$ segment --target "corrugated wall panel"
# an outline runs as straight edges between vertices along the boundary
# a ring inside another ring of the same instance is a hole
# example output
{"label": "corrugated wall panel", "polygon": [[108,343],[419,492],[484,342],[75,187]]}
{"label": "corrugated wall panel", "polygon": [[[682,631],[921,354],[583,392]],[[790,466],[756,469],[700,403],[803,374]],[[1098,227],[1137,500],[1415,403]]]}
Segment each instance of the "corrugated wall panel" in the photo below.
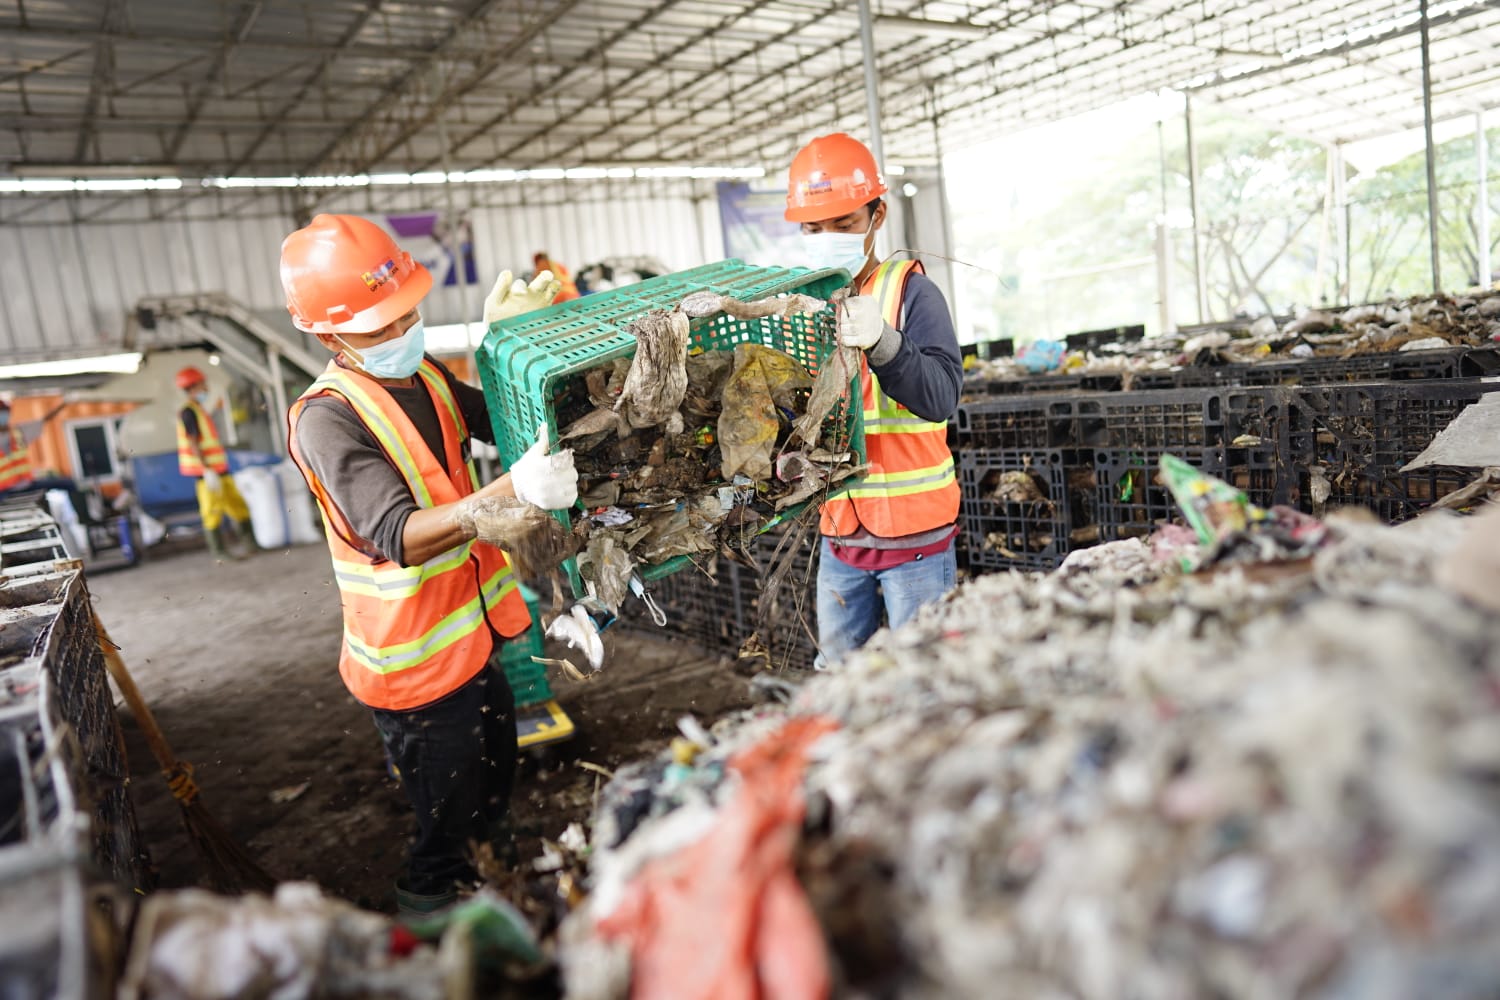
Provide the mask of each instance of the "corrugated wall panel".
{"label": "corrugated wall panel", "polygon": [[[164,205],[173,209],[168,217],[144,221],[114,221],[133,210],[127,198],[107,205],[84,202],[84,209],[103,218],[73,223],[66,202],[47,205],[0,229],[0,363],[118,350],[129,311],[143,297],[222,290],[255,310],[277,313],[284,308],[276,266],[282,239],[294,226],[281,197],[270,194],[235,198],[215,194],[189,201],[141,201],[137,216]],[[675,271],[723,257],[712,185],[655,183],[648,191],[628,184],[579,185],[580,197],[527,205],[518,202],[525,193],[518,185],[455,190],[452,204],[470,215],[481,287],[433,295],[428,321],[434,324],[476,319],[478,305],[500,268],[527,273],[534,252],[543,248],[575,271],[608,256],[651,255]],[[449,195],[439,186],[404,188],[330,191],[316,211],[338,211],[377,215],[446,209]],[[240,214],[218,215],[228,206]]]}

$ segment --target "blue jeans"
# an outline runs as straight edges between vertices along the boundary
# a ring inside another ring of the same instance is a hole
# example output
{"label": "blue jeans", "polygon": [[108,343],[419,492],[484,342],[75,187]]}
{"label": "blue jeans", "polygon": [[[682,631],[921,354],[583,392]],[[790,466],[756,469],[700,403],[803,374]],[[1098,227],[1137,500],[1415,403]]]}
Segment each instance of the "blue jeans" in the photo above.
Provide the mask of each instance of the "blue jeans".
{"label": "blue jeans", "polygon": [[955,586],[956,580],[956,557],[953,543],[941,554],[919,558],[886,570],[866,571],[849,566],[833,554],[830,540],[824,536],[818,573],[817,610],[820,652],[816,664],[820,668],[864,644],[882,623],[882,611],[893,629],[911,619],[920,607],[935,602]]}

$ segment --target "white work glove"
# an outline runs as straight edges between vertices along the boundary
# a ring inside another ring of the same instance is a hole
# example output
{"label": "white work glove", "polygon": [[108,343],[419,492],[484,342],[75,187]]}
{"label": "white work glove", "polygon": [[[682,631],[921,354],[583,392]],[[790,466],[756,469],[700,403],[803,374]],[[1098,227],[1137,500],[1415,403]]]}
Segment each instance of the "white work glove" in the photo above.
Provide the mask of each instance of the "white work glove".
{"label": "white work glove", "polygon": [[549,270],[540,271],[529,285],[519,279],[514,279],[510,270],[503,270],[499,275],[484,304],[483,321],[488,326],[496,321],[549,306],[553,302],[562,285]]}
{"label": "white work glove", "polygon": [[202,477],[204,483],[211,492],[219,492],[221,485],[221,477],[216,471],[211,468],[205,468]]}
{"label": "white work glove", "polygon": [[538,441],[508,470],[517,498],[545,510],[561,510],[573,506],[578,498],[578,475],[575,467],[572,449],[565,449],[553,455],[547,455],[549,446],[546,425],[538,430]]}
{"label": "white work glove", "polygon": [[839,346],[868,350],[876,345],[884,331],[884,323],[878,300],[870,296],[856,296],[845,299],[837,308],[837,336]]}

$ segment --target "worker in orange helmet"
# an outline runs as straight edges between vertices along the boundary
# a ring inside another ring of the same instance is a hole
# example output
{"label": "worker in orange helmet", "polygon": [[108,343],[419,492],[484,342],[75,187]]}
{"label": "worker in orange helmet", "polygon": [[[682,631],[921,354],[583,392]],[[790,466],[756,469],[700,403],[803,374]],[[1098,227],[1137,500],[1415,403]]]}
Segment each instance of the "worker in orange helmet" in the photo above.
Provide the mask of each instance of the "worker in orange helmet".
{"label": "worker in orange helmet", "polygon": [[566,267],[552,259],[546,251],[538,251],[533,255],[534,275],[549,272],[559,281],[560,289],[553,302],[563,302],[580,298],[580,294],[575,281]]}
{"label": "worker in orange helmet", "polygon": [[[542,439],[497,480],[481,486],[471,458],[471,438],[494,442],[485,397],[426,354],[420,304],[432,286],[430,273],[376,224],[358,216],[322,214],[283,241],[279,271],[293,323],[334,354],[327,368],[289,410],[290,450],[320,506],[341,598],[345,630],[338,668],[348,689],[371,713],[416,816],[418,829],[406,872],[396,883],[397,906],[404,913],[429,912],[455,900],[457,890],[477,877],[468,854],[471,843],[495,843],[507,814],[517,750],[514,699],[500,663],[500,647],[532,624],[504,552],[475,538],[471,498],[514,497],[549,510],[571,507],[578,497],[571,452],[548,456]],[[557,293],[557,282],[545,272],[527,286],[502,273],[484,306],[486,324],[549,304]]]}
{"label": "worker in orange helmet", "polygon": [[785,219],[799,224],[806,257],[813,267],[842,269],[850,275],[853,293],[837,307],[838,344],[861,351],[860,375],[868,472],[824,502],[820,512],[821,554],[816,595],[821,666],[860,646],[886,621],[895,628],[954,587],[956,575],[955,542],[959,495],[952,455],[946,441],[947,420],[957,407],[962,381],[962,361],[951,316],[943,295],[916,260],[876,260],[875,235],[887,219],[886,184],[868,147],[844,133],[817,137],[796,154],[789,171]]}
{"label": "worker in orange helmet", "polygon": [[19,429],[11,425],[11,408],[9,402],[0,400],[0,493],[27,488],[33,484],[34,475],[28,446]]}
{"label": "worker in orange helmet", "polygon": [[[215,559],[222,560],[227,553],[241,558],[245,549],[256,549],[248,506],[236,486],[230,471],[228,458],[206,405],[209,397],[209,388],[204,372],[189,365],[176,373],[175,384],[185,394],[185,402],[177,415],[177,437],[179,472],[185,477],[196,480],[196,493],[206,544]],[[231,530],[238,535],[241,546],[238,553],[229,536]]]}

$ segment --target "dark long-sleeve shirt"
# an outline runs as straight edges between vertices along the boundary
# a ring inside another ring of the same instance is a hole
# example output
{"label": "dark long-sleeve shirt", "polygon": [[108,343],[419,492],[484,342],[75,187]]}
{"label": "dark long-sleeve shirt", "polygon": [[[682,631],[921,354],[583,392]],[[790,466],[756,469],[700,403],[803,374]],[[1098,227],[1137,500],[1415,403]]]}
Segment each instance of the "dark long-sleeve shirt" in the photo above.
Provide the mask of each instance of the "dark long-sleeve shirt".
{"label": "dark long-sleeve shirt", "polygon": [[[351,407],[340,398],[325,395],[308,401],[295,428],[299,451],[357,537],[345,540],[367,554],[405,565],[403,534],[406,520],[419,507],[405,481]],[[430,451],[442,466],[442,431],[434,405],[419,377],[412,387],[385,386],[395,402],[412,421]],[[493,436],[483,392],[456,379],[440,362],[435,362],[447,379],[472,437],[493,444]]]}
{"label": "dark long-sleeve shirt", "polygon": [[907,281],[899,332],[887,329],[881,340],[868,353],[871,368],[885,394],[924,420],[939,422],[949,420],[958,406],[963,378],[962,360],[948,306],[939,287],[923,273],[913,273]]}

